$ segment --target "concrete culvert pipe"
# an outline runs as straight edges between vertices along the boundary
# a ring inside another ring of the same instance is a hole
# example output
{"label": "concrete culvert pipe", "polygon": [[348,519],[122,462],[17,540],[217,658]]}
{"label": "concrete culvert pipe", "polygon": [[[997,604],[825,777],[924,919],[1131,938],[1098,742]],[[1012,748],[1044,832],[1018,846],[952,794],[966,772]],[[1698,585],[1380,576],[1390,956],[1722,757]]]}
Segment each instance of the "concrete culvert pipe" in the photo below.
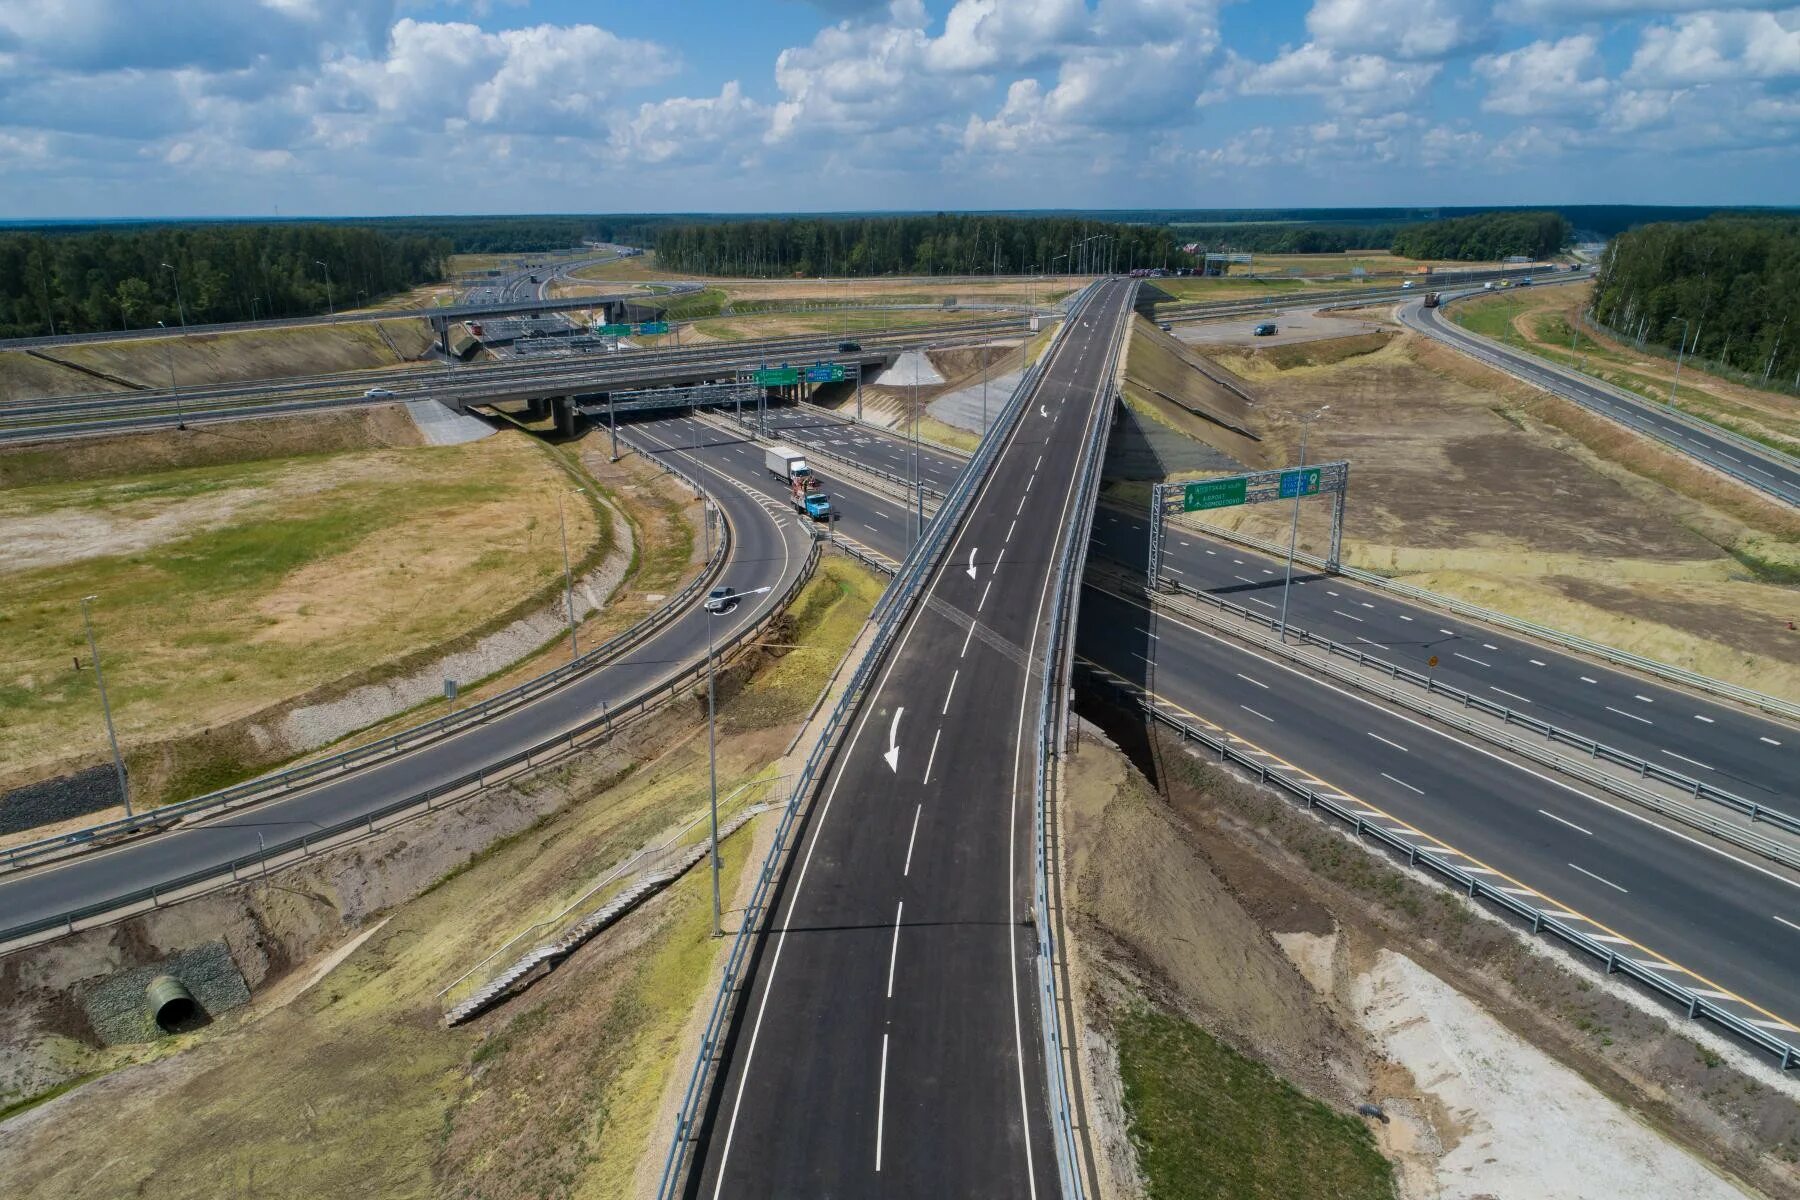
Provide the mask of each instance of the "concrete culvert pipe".
{"label": "concrete culvert pipe", "polygon": [[198,1012],[198,1005],[188,988],[175,976],[165,974],[154,977],[146,987],[146,1002],[150,1014],[159,1028],[167,1031],[176,1029],[192,1020]]}

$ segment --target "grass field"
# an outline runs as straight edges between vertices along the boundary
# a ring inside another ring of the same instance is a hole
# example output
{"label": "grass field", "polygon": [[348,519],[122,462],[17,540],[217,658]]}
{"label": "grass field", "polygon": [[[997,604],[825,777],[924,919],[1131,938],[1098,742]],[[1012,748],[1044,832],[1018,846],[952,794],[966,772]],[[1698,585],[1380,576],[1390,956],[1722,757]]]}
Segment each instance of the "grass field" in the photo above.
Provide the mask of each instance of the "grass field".
{"label": "grass field", "polygon": [[[697,716],[669,749],[642,761],[580,759],[531,785],[564,789],[566,805],[541,823],[490,847],[393,912],[388,923],[308,992],[283,1004],[271,991],[203,1033],[135,1051],[77,1052],[80,1070],[113,1073],[76,1089],[29,1127],[0,1136],[0,1166],[9,1197],[81,1200],[135,1193],[179,1200],[249,1195],[307,1200],[325,1196],[436,1197],[575,1196],[623,1200],[631,1195],[639,1161],[665,1148],[653,1135],[667,1081],[690,1064],[678,1042],[724,944],[712,937],[708,876],[698,869],[599,937],[516,1001],[454,1031],[438,1025],[436,991],[527,923],[636,850],[706,811],[707,747]],[[785,640],[795,647],[721,702],[720,791],[767,772],[837,660],[859,631],[883,581],[830,556],[798,600]],[[724,842],[723,889],[729,903],[753,846],[749,832]],[[284,903],[283,876],[275,877],[274,903]]]}
{"label": "grass field", "polygon": [[[377,675],[382,665],[468,634],[547,589],[562,573],[555,493],[568,479],[539,444],[522,434],[502,434],[462,446],[346,450],[34,482],[0,492],[0,542],[9,546],[0,581],[9,601],[0,613],[0,715],[8,729],[1,779],[32,776],[70,756],[96,760],[105,752],[92,670],[71,670],[73,658],[88,659],[78,598],[90,594],[114,715],[136,779],[169,778],[169,789],[208,784],[216,763],[137,764],[160,741],[213,728],[328,683]],[[608,535],[595,510],[574,503],[569,510],[571,552],[578,558]]]}
{"label": "grass field", "polygon": [[187,387],[201,384],[270,379],[403,365],[425,353],[431,342],[430,328],[424,321],[398,319],[371,324],[246,330],[241,332],[57,346],[41,351],[56,363],[19,351],[0,352],[0,399],[11,400],[145,388]]}
{"label": "grass field", "polygon": [[1674,378],[1674,364],[1654,355],[1638,353],[1632,347],[1582,326],[1577,315],[1591,302],[1591,284],[1539,290],[1520,290],[1458,303],[1447,310],[1458,324],[1566,367],[1573,368],[1661,404],[1673,400],[1680,409],[1788,454],[1800,453],[1800,397],[1750,387],[1684,364],[1678,386]]}
{"label": "grass field", "polygon": [[1392,1165],[1378,1152],[1364,1123],[1308,1097],[1258,1062],[1242,1056],[1195,1025],[1144,1007],[1123,1015],[1117,1024],[1119,1063],[1132,1139],[1150,1200],[1285,1200],[1303,1196],[1350,1200],[1392,1200]]}
{"label": "grass field", "polygon": [[[1309,459],[1347,458],[1354,464],[1345,531],[1345,561],[1759,690],[1800,697],[1800,644],[1784,631],[1800,566],[1800,520],[1790,510],[1721,484],[1707,471],[1598,417],[1473,363],[1453,350],[1407,335],[1371,351],[1366,336],[1263,351],[1241,348],[1219,357],[1258,397],[1257,431],[1275,462],[1294,462],[1299,428],[1283,414],[1332,405],[1312,430]],[[1286,539],[1289,509],[1268,504],[1214,515],[1215,520],[1272,539]],[[1329,535],[1326,505],[1304,505],[1300,520],[1301,545],[1318,553]],[[1329,352],[1334,344],[1364,352],[1340,358]],[[1310,362],[1289,364],[1299,348]]]}

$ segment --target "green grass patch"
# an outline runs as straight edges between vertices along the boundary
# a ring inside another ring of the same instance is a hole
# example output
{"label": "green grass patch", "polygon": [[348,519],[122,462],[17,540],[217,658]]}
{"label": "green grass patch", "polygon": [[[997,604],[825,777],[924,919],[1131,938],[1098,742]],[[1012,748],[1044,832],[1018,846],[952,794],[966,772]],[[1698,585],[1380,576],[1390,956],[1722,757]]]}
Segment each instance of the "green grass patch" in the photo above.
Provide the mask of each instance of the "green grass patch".
{"label": "green grass patch", "polygon": [[1392,1200],[1393,1167],[1379,1152],[1362,1120],[1339,1113],[1301,1092],[1261,1064],[1239,1054],[1193,1024],[1143,1007],[1126,1013],[1117,1024],[1119,1059],[1131,1136],[1149,1197],[1155,1200]]}
{"label": "green grass patch", "polygon": [[73,1090],[97,1077],[104,1072],[83,1074],[64,1081],[46,1090],[0,1107],[0,1124],[12,1117],[39,1106]]}

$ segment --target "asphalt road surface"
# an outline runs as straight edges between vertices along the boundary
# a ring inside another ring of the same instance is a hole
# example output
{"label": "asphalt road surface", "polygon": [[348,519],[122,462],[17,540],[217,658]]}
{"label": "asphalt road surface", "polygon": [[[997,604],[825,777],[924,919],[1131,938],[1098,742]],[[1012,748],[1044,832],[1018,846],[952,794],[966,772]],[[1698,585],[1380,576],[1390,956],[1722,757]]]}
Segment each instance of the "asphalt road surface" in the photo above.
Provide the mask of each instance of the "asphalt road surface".
{"label": "asphalt road surface", "polygon": [[1679,983],[1734,1001],[1738,1014],[1793,1039],[1800,1016],[1800,875],[1706,843],[1633,808],[1497,755],[1471,742],[1255,654],[1174,616],[1153,613],[1137,598],[1091,583],[1084,594],[1077,652],[1138,688],[1159,696],[1274,757],[1267,760],[1369,809],[1369,819],[1429,846],[1444,845],[1463,857],[1465,869],[1493,876],[1492,882],[1543,898],[1545,910],[1572,913],[1596,936]]}
{"label": "asphalt road surface", "polygon": [[1031,972],[1035,942],[1029,927],[1034,726],[1055,545],[1076,523],[1071,507],[1084,432],[1110,412],[1110,385],[1099,378],[1129,310],[1130,283],[1105,282],[1065,336],[861,708],[796,847],[761,944],[690,1187],[709,1196],[1026,1197],[1057,1187]]}
{"label": "asphalt road surface", "polygon": [[[741,591],[769,588],[730,613],[711,618],[696,605],[618,659],[545,696],[409,754],[215,820],[189,825],[0,880],[0,929],[54,916],[258,852],[260,832],[268,842],[355,818],[407,795],[457,778],[584,721],[676,673],[705,654],[709,619],[719,641],[752,623],[775,602],[804,565],[812,532],[789,514],[781,516],[713,470],[701,458],[665,445],[655,453],[680,458],[679,466],[705,480],[731,522],[736,539],[720,582]],[[655,448],[654,430],[645,439]]]}
{"label": "asphalt road surface", "polygon": [[1800,462],[1772,450],[1750,450],[1738,441],[1707,431],[1704,425],[1681,419],[1656,403],[1623,396],[1534,355],[1518,351],[1492,339],[1478,337],[1443,317],[1441,309],[1425,309],[1416,301],[1401,308],[1401,322],[1477,358],[1504,361],[1514,373],[1547,390],[1570,399],[1632,429],[1649,434],[1682,453],[1790,503],[1800,505]]}

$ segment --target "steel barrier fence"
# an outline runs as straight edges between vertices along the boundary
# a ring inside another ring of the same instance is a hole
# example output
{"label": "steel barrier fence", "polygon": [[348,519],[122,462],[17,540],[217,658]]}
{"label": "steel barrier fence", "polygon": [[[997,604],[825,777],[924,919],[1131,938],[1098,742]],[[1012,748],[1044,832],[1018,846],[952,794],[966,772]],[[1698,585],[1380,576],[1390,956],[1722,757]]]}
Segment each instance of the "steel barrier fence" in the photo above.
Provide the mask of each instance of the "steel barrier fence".
{"label": "steel barrier fence", "polygon": [[[1487,365],[1615,422],[1618,416],[1601,410],[1560,372],[1565,369],[1547,359],[1528,364],[1519,363],[1503,351],[1504,346],[1460,327],[1447,323],[1435,329],[1425,328],[1426,333]],[[1605,392],[1633,408],[1657,412],[1691,428],[1730,443],[1759,459],[1800,471],[1800,461],[1718,425],[1595,380],[1583,379],[1582,384]],[[1631,425],[1632,431],[1662,443],[1688,459],[1700,463],[1783,503],[1794,504],[1794,499],[1777,484],[1754,478],[1751,474],[1724,464],[1701,460],[1679,444],[1675,438],[1651,426]],[[1540,378],[1525,373],[1536,369]]]}
{"label": "steel barrier fence", "polygon": [[[71,909],[57,915],[0,928],[0,943],[66,925],[71,933],[76,922],[105,915],[149,900],[158,904],[162,895],[203,883],[238,878],[238,871],[298,850],[308,853],[314,846],[363,827],[372,832],[377,822],[423,803],[429,811],[432,801],[472,786],[484,786],[489,778],[521,764],[531,768],[539,755],[576,749],[583,736],[598,730],[608,737],[617,723],[638,718],[674,698],[681,684],[704,677],[707,664],[704,660],[681,668],[676,674],[645,689],[594,718],[452,780],[404,796],[358,816],[262,847],[255,855],[245,855],[95,903]],[[715,652],[722,657],[761,633],[810,579],[821,552],[815,541],[800,574],[757,621],[729,636]]]}
{"label": "steel barrier fence", "polygon": [[[35,864],[67,850],[88,848],[100,842],[184,822],[199,814],[216,813],[241,804],[257,802],[317,783],[323,776],[346,774],[428,745],[542,695],[600,667],[641,642],[685,611],[689,602],[708,587],[727,559],[732,535],[726,523],[721,541],[699,575],[649,615],[582,656],[481,702],[364,745],[193,798],[1,851],[0,873]],[[705,490],[689,474],[664,464],[666,469],[703,495]]]}
{"label": "steel barrier fence", "polygon": [[[1458,712],[1433,705],[1426,699],[1376,679],[1366,678],[1328,659],[1323,662],[1305,656],[1300,648],[1275,641],[1266,632],[1259,637],[1263,648],[1433,719],[1683,823],[1800,871],[1800,850],[1681,802],[1659,795],[1632,782],[1558,753],[1555,749],[1530,743]],[[1434,692],[1454,698],[1467,698],[1464,707],[1492,713],[1487,701],[1441,684]],[[1775,818],[1792,820],[1778,811],[1763,808],[1764,818],[1778,824]],[[1187,610],[1192,619],[1208,621],[1215,619],[1196,610]],[[1388,665],[1372,658],[1371,663],[1385,670]],[[1356,656],[1354,648],[1344,648],[1347,658]],[[1236,635],[1250,641],[1253,635],[1239,631]],[[1323,646],[1316,638],[1309,644]]]}
{"label": "steel barrier fence", "polygon": [[1065,710],[1063,681],[1070,677],[1064,668],[1071,665],[1080,574],[1077,563],[1084,563],[1103,453],[1116,393],[1115,375],[1128,322],[1121,320],[1112,339],[1100,380],[1106,399],[1098,404],[1091,432],[1085,437],[1073,512],[1083,515],[1064,540],[1052,575],[1055,581],[1041,685],[1034,802],[1034,899],[1040,1032],[1043,1040],[1050,1108],[1061,1192],[1065,1200],[1082,1200],[1086,1193],[1076,1138],[1074,1102],[1063,1059],[1065,1043],[1056,977],[1056,932],[1049,897],[1049,878],[1053,870],[1048,838],[1054,765],[1061,758],[1060,742]]}
{"label": "steel barrier fence", "polygon": [[[1504,724],[1520,726],[1551,741],[1585,751],[1591,758],[1629,768],[1639,775],[1686,790],[1697,799],[1708,800],[1787,831],[1800,834],[1800,817],[1764,805],[1650,761],[1442,682],[1430,674],[1418,672],[1312,632],[1289,621],[1285,629],[1302,643],[1322,648],[1330,655],[1354,659],[1360,666],[1375,667],[1397,681],[1404,681],[1502,720]],[[1178,592],[1270,630],[1279,628],[1279,621],[1230,602],[1178,580],[1174,585]]]}
{"label": "steel barrier fence", "polygon": [[1734,1014],[1706,994],[1682,986],[1563,921],[1553,912],[1531,905],[1439,855],[1395,835],[1364,815],[1335,801],[1332,796],[1271,768],[1257,758],[1233,748],[1230,743],[1160,710],[1153,702],[1097,670],[1088,674],[1152,719],[1176,732],[1184,742],[1193,741],[1217,753],[1221,761],[1233,763],[1256,775],[1260,783],[1275,785],[1305,801],[1309,810],[1320,810],[1351,827],[1359,839],[1371,835],[1385,848],[1405,857],[1410,866],[1422,866],[1451,881],[1473,899],[1481,899],[1530,924],[1533,933],[1548,931],[1569,945],[1604,963],[1608,974],[1621,973],[1684,1008],[1689,1019],[1706,1018],[1778,1058],[1783,1072],[1800,1061],[1800,1034],[1790,1040]]}
{"label": "steel barrier fence", "polygon": [[[1345,565],[1333,571],[1323,559],[1304,550],[1295,550],[1296,562],[1466,617],[1593,656],[1615,665],[1627,667],[1673,682],[1734,700],[1786,719],[1800,721],[1799,704],[1644,657],[1572,634],[1491,610],[1469,602],[1394,580],[1370,571]],[[1284,557],[1288,546],[1182,516],[1170,518],[1206,535],[1235,541],[1267,554]]]}
{"label": "steel barrier fence", "polygon": [[[752,947],[760,935],[775,884],[804,801],[824,775],[843,729],[859,706],[903,620],[931,576],[947,540],[947,532],[958,526],[981,480],[985,479],[1003,439],[989,439],[952,488],[939,514],[949,519],[932,521],[929,534],[916,542],[869,616],[877,631],[813,746],[785,805],[725,962],[722,977],[701,1036],[694,1065],[676,1115],[676,1122],[657,1192],[658,1200],[672,1200],[682,1186],[691,1144],[698,1133],[715,1066],[721,1060],[735,993],[744,977]],[[1042,374],[1036,366],[1020,382],[1004,411],[1003,422],[1009,428]],[[1084,298],[1094,290],[1092,284],[1081,293]]]}

